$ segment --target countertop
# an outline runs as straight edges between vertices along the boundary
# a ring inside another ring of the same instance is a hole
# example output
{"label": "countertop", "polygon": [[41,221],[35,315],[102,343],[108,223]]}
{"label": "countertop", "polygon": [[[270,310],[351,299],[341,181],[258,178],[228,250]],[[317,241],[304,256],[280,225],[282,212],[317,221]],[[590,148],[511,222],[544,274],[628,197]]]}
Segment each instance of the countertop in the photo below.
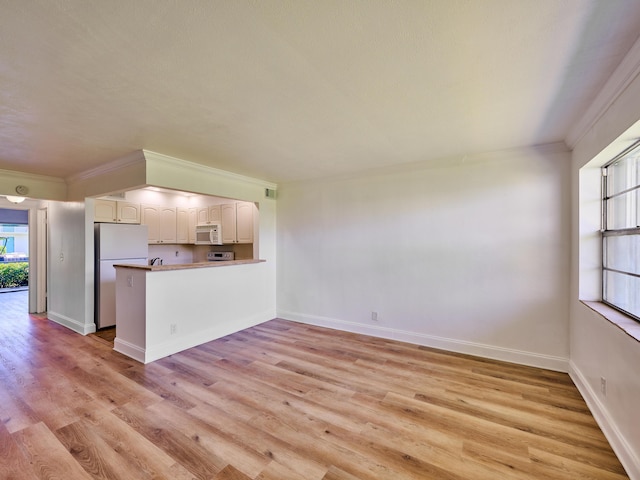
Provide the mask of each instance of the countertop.
{"label": "countertop", "polygon": [[148,271],[152,272],[165,271],[182,270],[186,269],[205,268],[231,266],[235,265],[252,264],[266,262],[266,260],[258,259],[249,259],[247,260],[210,261],[194,263],[184,264],[156,265],[147,265],[125,264],[115,264],[114,267],[119,268],[128,268]]}

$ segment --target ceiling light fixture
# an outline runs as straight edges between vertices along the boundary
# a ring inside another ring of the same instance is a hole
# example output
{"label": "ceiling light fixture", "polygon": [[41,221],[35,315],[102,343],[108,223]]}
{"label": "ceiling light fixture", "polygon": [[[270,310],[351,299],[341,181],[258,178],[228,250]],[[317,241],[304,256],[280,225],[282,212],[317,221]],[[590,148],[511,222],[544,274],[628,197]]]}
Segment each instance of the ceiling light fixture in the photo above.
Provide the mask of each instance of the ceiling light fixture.
{"label": "ceiling light fixture", "polygon": [[22,203],[25,199],[25,197],[11,196],[7,195],[6,197],[9,202],[16,204]]}

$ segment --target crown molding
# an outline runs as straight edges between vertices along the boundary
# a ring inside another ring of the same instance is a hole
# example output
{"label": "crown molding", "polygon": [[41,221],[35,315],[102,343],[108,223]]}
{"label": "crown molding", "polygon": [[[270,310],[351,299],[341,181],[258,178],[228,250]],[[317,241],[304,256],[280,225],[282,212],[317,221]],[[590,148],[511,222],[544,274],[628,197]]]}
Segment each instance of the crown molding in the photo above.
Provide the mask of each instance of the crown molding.
{"label": "crown molding", "polygon": [[112,161],[70,176],[66,179],[69,184],[71,184],[96,177],[119,170],[128,166],[147,163],[142,150],[138,150]]}
{"label": "crown molding", "polygon": [[640,73],[640,37],[639,37],[597,95],[591,104],[580,118],[569,131],[566,137],[565,141],[572,150],[580,141],[602,117],[610,107],[620,96],[633,81],[637,78]]}
{"label": "crown molding", "polygon": [[[0,195],[14,195],[25,196],[29,199],[34,199],[64,201],[67,199],[68,186],[64,179],[57,177],[29,173],[17,171],[0,169]],[[18,195],[15,189],[19,185],[25,185],[28,189],[27,195]]]}
{"label": "crown molding", "polygon": [[246,176],[185,160],[146,150],[141,151],[146,160],[167,164],[189,170],[195,173],[200,174],[215,175],[215,176],[245,183],[257,185],[266,188],[277,190],[277,184],[270,182]]}
{"label": "crown molding", "polygon": [[[28,199],[34,199],[64,201],[67,199],[67,184],[62,178],[23,172],[12,170],[4,170],[0,169],[0,195],[10,195],[26,197]],[[29,191],[25,194],[17,194],[16,187],[23,184]]]}
{"label": "crown molding", "polygon": [[569,158],[570,150],[564,142],[549,143],[481,152],[450,155],[432,159],[373,168],[318,178],[310,178],[288,181],[281,184],[283,186],[311,184],[322,182],[347,181],[356,178],[362,178],[415,172],[425,170],[468,166],[485,162],[499,160],[507,160],[515,158],[534,156],[550,156],[557,155]]}
{"label": "crown molding", "polygon": [[163,164],[167,166],[174,167],[192,172],[196,175],[213,175],[217,177],[276,190],[277,184],[211,167],[143,149],[135,151],[118,159],[109,162],[73,175],[67,178],[66,181],[69,185],[72,185],[108,174],[116,172],[129,167],[142,165],[147,170],[149,164]]}
{"label": "crown molding", "polygon": [[6,179],[18,179],[22,181],[44,182],[51,183],[66,185],[65,179],[57,177],[28,173],[17,171],[0,169],[0,176]]}

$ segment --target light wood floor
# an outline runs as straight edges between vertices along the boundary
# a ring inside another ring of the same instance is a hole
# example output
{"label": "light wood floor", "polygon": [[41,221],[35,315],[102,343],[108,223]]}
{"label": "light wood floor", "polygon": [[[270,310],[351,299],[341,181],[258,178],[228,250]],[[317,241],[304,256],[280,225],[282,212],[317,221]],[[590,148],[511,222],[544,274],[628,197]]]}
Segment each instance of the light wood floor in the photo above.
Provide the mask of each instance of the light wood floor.
{"label": "light wood floor", "polygon": [[619,479],[628,478],[570,379],[565,374],[485,360],[394,342],[275,320],[145,366],[112,351],[107,341],[76,334],[51,322],[12,308],[0,302],[0,479],[211,479],[220,480],[491,479]]}

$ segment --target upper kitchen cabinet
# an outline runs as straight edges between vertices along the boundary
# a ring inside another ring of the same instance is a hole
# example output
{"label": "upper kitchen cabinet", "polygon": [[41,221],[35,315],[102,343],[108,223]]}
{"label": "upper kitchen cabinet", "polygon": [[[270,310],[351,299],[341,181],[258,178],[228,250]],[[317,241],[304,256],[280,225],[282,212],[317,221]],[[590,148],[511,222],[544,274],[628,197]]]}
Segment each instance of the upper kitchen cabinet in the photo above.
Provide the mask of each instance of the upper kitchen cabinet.
{"label": "upper kitchen cabinet", "polygon": [[164,207],[155,205],[141,204],[141,223],[148,226],[149,239],[148,244],[159,244],[164,243],[169,244],[173,244],[177,243],[177,215],[176,208],[172,207]]}
{"label": "upper kitchen cabinet", "polygon": [[223,243],[227,244],[231,243],[248,244],[253,243],[253,214],[254,204],[250,202],[238,202],[231,204],[226,204],[220,205],[222,232]]}
{"label": "upper kitchen cabinet", "polygon": [[168,191],[146,188],[126,192],[126,197],[104,197],[93,200],[88,208],[95,209],[95,222],[122,223],[141,223],[148,226],[149,244],[179,244],[184,246],[196,244],[195,234],[197,225],[220,224],[224,245],[245,245],[234,249],[239,258],[252,258],[249,254],[241,253],[251,251],[250,247],[258,237],[259,212],[255,203],[228,198],[191,194],[187,195],[183,192]]}
{"label": "upper kitchen cabinet", "polygon": [[116,202],[117,212],[117,221],[123,223],[139,224],[141,220],[140,205],[138,204],[127,202],[121,202]]}
{"label": "upper kitchen cabinet", "polygon": [[236,231],[237,243],[253,243],[254,237],[253,235],[254,231],[253,215],[255,206],[252,202],[240,202],[236,204]]}
{"label": "upper kitchen cabinet", "polygon": [[120,223],[139,224],[141,220],[141,216],[140,205],[135,203],[109,200],[100,199],[96,199],[94,203],[94,221],[100,223]]}
{"label": "upper kitchen cabinet", "polygon": [[182,207],[176,207],[176,243],[183,244],[188,244],[190,239],[189,230],[189,209]]}
{"label": "upper kitchen cabinet", "polygon": [[204,225],[214,223],[219,223],[221,220],[221,210],[220,205],[215,205],[211,206],[201,207],[196,209],[197,225]]}
{"label": "upper kitchen cabinet", "polygon": [[214,205],[209,207],[209,219],[211,223],[220,223],[221,221],[221,205]]}
{"label": "upper kitchen cabinet", "polygon": [[197,216],[198,208],[188,208],[188,241],[187,243],[191,244],[195,244],[196,238],[196,225],[198,224],[197,220]]}

